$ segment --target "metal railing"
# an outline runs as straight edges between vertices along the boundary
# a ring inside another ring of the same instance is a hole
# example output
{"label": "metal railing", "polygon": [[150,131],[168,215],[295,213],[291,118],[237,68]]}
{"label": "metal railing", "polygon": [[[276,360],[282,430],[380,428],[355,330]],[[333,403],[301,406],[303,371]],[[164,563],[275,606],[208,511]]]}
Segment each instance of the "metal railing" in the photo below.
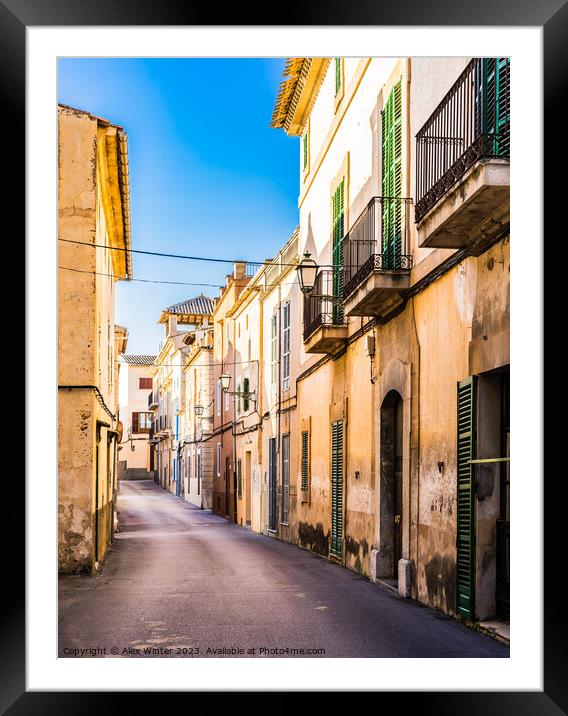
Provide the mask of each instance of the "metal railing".
{"label": "metal railing", "polygon": [[261,263],[255,263],[247,262],[246,264],[245,271],[245,275],[248,277],[253,277],[257,272],[264,265]]}
{"label": "metal railing", "polygon": [[484,158],[508,158],[510,154],[510,61],[506,58],[473,58],[425,124],[416,135],[416,192],[415,221],[420,221],[425,215],[465,173],[477,160]]}
{"label": "metal railing", "polygon": [[347,298],[373,270],[406,271],[412,269],[412,256],[408,254],[409,248],[408,230],[409,224],[409,207],[412,202],[410,198],[390,197],[373,197],[344,238],[342,245],[343,279],[343,297]]}
{"label": "metal railing", "polygon": [[305,342],[321,325],[345,325],[345,320],[342,309],[338,301],[333,301],[331,297],[338,297],[340,293],[340,272],[328,269],[321,269],[317,275],[312,294],[304,295],[304,327],[303,336]]}

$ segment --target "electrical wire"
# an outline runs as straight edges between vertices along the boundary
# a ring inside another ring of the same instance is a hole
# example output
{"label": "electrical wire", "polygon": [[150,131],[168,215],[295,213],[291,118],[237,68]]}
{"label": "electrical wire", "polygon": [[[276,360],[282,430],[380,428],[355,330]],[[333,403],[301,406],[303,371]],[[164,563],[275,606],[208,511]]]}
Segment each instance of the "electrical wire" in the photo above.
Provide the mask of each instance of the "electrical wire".
{"label": "electrical wire", "polygon": [[[157,284],[179,285],[221,288],[225,287],[219,284],[201,283],[196,283],[160,280],[135,278],[133,278],[128,281],[134,281]],[[58,265],[58,268],[74,272],[87,273],[93,275],[99,275],[114,278],[121,279],[124,277],[114,274],[85,270],[69,267]]]}
{"label": "electrical wire", "polygon": [[[78,240],[66,239],[59,237],[58,240],[63,242],[110,250],[120,251],[154,256],[187,260],[232,264],[235,263],[241,263],[256,264],[260,266],[264,265],[266,261],[248,261],[241,259],[225,259],[221,258],[174,254],[137,249],[130,249],[123,247],[119,247],[80,241]],[[295,262],[291,263],[277,262],[270,261],[267,265],[272,266],[289,267],[299,265]],[[345,264],[321,264],[320,267],[329,268],[345,268]]]}
{"label": "electrical wire", "polygon": [[[199,283],[169,281],[154,279],[131,278],[127,282],[135,281],[155,284],[178,285],[195,286],[208,287],[220,289],[223,289],[227,286],[219,284]],[[58,265],[58,268],[65,270],[76,272],[85,273],[93,275],[99,275],[119,279],[119,280],[124,279],[124,276],[109,273],[85,270]],[[276,282],[272,284],[263,284],[263,288],[272,288],[278,285],[285,286],[289,286],[298,285],[297,281],[291,282]]]}

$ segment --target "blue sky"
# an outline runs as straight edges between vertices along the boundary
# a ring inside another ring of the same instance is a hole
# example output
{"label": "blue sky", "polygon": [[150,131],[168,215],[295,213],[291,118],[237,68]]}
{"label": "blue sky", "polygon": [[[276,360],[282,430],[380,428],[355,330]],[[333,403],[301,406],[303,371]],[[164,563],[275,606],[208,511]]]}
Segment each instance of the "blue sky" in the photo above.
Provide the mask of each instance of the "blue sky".
{"label": "blue sky", "polygon": [[[60,59],[58,65],[58,101],[92,112],[124,127],[129,139],[133,249],[260,261],[272,256],[289,238],[298,222],[298,140],[268,127],[285,59],[101,59]],[[117,282],[116,322],[129,328],[128,353],[156,353],[163,331],[156,323],[162,308],[202,292],[213,297],[219,293],[215,288],[137,283]],[[168,259],[134,254],[134,278],[221,284],[231,265]]]}

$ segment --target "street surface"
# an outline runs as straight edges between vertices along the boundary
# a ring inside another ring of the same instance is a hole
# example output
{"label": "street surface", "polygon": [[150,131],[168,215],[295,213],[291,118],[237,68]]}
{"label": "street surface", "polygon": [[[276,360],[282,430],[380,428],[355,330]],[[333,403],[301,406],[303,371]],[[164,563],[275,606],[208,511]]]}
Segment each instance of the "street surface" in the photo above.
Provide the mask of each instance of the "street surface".
{"label": "street surface", "polygon": [[129,481],[120,484],[119,511],[120,530],[101,570],[95,576],[66,576],[59,579],[59,656],[116,656],[213,657],[226,656],[263,657],[509,657],[509,649],[502,644],[412,600],[401,599],[396,592],[297,547],[252,532],[184,502],[149,481]]}

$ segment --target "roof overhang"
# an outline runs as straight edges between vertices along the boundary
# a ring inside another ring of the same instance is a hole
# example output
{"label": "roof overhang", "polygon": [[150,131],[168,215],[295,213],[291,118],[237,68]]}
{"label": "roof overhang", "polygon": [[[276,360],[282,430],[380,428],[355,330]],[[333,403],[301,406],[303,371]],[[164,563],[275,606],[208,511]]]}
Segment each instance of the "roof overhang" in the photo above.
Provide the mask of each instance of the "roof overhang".
{"label": "roof overhang", "polygon": [[274,128],[283,128],[288,135],[298,136],[303,133],[307,119],[312,108],[326,73],[331,58],[288,58],[282,75],[287,78],[280,84],[270,126]]}
{"label": "roof overhang", "polygon": [[117,278],[132,279],[132,253],[129,174],[127,136],[121,127],[99,121],[97,129],[97,167],[102,200],[109,237],[110,246],[117,250],[112,251],[113,273]]}

